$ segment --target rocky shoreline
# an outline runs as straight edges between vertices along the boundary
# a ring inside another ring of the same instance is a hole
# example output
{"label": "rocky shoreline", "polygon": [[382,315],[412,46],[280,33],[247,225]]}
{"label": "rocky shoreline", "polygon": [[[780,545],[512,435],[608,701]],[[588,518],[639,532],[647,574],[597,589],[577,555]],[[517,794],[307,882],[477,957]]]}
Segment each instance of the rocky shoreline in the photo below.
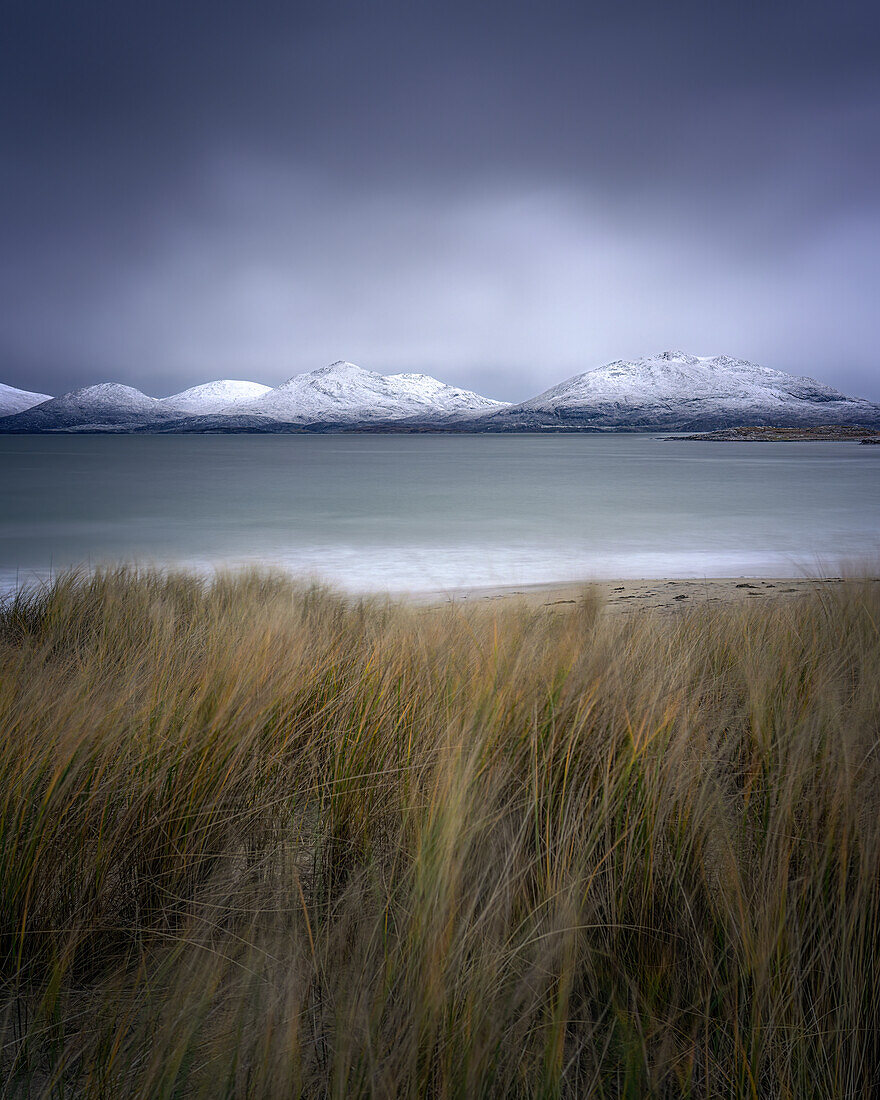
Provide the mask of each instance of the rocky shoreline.
{"label": "rocky shoreline", "polygon": [[853,425],[825,425],[810,427],[743,426],[687,435],[666,436],[667,440],[736,442],[796,442],[813,441],[836,442],[858,442],[864,444],[880,444],[880,432]]}

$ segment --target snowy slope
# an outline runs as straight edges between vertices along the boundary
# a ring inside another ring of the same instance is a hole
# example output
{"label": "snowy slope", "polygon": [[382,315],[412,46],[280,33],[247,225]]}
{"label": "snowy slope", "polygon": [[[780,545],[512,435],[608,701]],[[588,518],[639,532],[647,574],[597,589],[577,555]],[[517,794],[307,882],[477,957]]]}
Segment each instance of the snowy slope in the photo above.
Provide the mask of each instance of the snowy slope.
{"label": "snowy slope", "polygon": [[131,387],[115,383],[104,383],[79,389],[46,401],[14,416],[5,417],[0,420],[0,431],[23,431],[73,430],[94,427],[121,427],[168,419],[172,415],[163,403]]}
{"label": "snowy slope", "polygon": [[51,395],[38,393],[19,389],[0,383],[0,417],[18,413],[51,399]]}
{"label": "snowy slope", "polygon": [[403,373],[385,376],[388,382],[393,384],[399,393],[409,395],[442,413],[468,413],[479,414],[495,411],[507,407],[509,403],[488,398],[474,392],[451,386],[428,375],[415,373]]}
{"label": "snowy slope", "polygon": [[662,428],[666,430],[760,424],[870,423],[880,420],[880,407],[862,399],[852,398],[822,383],[727,356],[697,357],[678,351],[669,351],[635,361],[618,361],[575,376],[491,418],[504,427],[559,426]]}
{"label": "snowy slope", "polygon": [[384,376],[343,360],[329,366],[299,375],[244,406],[228,407],[224,412],[268,416],[279,421],[294,423],[336,423],[371,422],[422,417],[431,419],[458,414],[474,415],[504,407],[502,402],[495,402],[474,393],[448,386],[426,375],[404,374]]}
{"label": "snowy slope", "polygon": [[252,401],[269,392],[271,387],[255,382],[225,379],[210,382],[192,387],[180,393],[161,399],[163,404],[170,409],[191,415],[202,415],[216,413],[224,409],[230,409]]}

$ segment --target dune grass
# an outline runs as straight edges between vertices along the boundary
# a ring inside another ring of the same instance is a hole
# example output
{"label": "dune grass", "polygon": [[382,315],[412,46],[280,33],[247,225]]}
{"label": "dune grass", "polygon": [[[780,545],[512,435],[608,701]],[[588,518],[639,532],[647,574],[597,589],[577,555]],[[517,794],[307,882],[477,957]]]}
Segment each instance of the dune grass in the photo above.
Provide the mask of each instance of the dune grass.
{"label": "dune grass", "polygon": [[260,574],[215,580],[122,571],[60,578],[51,588],[9,601],[0,615],[0,1085],[3,1097],[871,1097],[880,1087],[880,587],[854,581],[787,604],[701,608],[675,615],[606,616],[590,593],[564,614],[524,607],[423,609],[375,602],[358,603]]}

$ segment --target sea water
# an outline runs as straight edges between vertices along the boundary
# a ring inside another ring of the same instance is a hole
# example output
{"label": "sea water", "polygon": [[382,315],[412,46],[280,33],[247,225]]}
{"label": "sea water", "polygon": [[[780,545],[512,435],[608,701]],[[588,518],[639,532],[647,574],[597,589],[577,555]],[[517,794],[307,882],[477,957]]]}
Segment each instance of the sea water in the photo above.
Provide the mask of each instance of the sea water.
{"label": "sea water", "polygon": [[854,443],[726,443],[671,440],[655,435],[92,435],[0,436],[0,588],[8,589],[64,569],[119,562],[212,569],[254,564],[279,568],[356,591],[419,591],[554,581],[646,577],[830,574],[880,560],[880,448]]}

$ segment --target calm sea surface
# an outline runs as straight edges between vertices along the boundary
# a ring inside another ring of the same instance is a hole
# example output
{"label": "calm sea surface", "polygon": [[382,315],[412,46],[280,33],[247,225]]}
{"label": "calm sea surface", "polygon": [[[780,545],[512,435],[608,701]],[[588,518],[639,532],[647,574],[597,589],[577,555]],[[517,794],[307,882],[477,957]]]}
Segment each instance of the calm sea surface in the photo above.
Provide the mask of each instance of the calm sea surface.
{"label": "calm sea surface", "polygon": [[415,590],[588,578],[762,575],[792,575],[804,570],[834,572],[845,562],[880,559],[880,448],[848,443],[720,444],[662,440],[653,436],[0,436],[0,588],[68,567],[120,560],[205,567],[264,562],[357,590]]}

